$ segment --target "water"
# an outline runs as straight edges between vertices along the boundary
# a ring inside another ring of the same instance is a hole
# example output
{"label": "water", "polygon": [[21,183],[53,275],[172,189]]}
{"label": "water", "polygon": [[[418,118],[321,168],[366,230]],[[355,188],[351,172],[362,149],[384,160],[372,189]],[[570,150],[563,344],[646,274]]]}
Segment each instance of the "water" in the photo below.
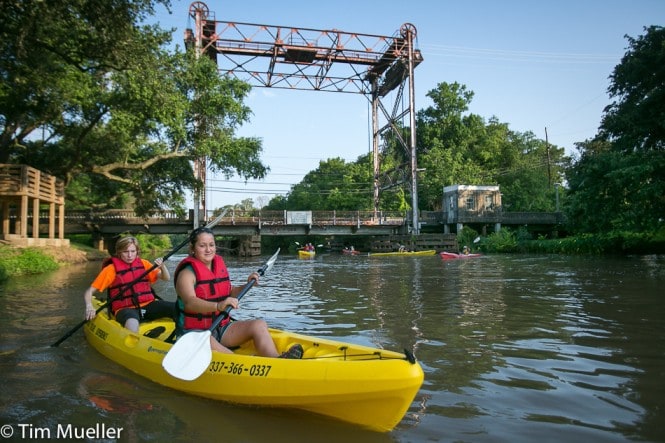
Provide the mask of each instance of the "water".
{"label": "water", "polygon": [[[55,349],[49,346],[81,321],[83,312],[82,294],[100,267],[97,262],[44,275],[14,279],[0,286],[0,433],[14,432],[9,441],[24,441],[97,426],[123,428],[119,439],[111,437],[103,441],[165,441],[296,442],[300,441],[395,442],[540,442],[555,441],[586,442],[665,441],[665,383],[665,317],[662,286],[665,281],[665,256],[632,257],[494,256],[445,262],[438,257],[356,257],[318,254],[315,260],[300,260],[292,256],[281,256],[265,278],[244,297],[235,318],[263,317],[274,327],[396,350],[409,349],[415,353],[425,372],[425,381],[407,415],[392,433],[381,434],[297,411],[241,407],[190,396],[161,387],[109,361],[88,346],[80,329]],[[267,258],[227,259],[233,280],[240,283]],[[170,284],[159,282],[156,289],[163,298],[172,300],[176,297]],[[168,264],[175,267],[175,255]]]}

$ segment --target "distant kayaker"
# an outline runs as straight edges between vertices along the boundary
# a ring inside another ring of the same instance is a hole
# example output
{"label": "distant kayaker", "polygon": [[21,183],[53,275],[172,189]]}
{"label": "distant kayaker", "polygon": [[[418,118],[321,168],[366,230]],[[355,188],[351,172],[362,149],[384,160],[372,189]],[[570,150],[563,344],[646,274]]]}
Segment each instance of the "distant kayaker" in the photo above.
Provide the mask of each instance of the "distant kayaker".
{"label": "distant kayaker", "polygon": [[464,245],[466,246],[463,247],[462,254],[467,255],[471,254],[470,253],[470,250],[468,246]]}
{"label": "distant kayaker", "polygon": [[[227,315],[224,311],[228,307],[238,309],[237,295],[242,291],[243,286],[232,286],[226,265],[222,257],[216,253],[216,246],[213,232],[207,228],[197,228],[190,236],[190,255],[177,266],[174,278],[175,287],[178,298],[176,302],[176,325],[178,336],[190,330],[207,330],[219,315]],[[298,343],[280,355],[270,335],[267,323],[263,319],[245,320],[233,320],[227,316],[212,333],[210,341],[213,350],[225,353],[232,353],[232,348],[252,339],[260,356],[302,359],[303,349]],[[255,280],[258,285],[259,275],[256,271],[249,275],[247,282]]]}
{"label": "distant kayaker", "polygon": [[108,289],[108,294],[111,312],[119,323],[133,332],[138,332],[140,320],[152,320],[164,317],[173,318],[175,306],[172,302],[157,299],[151,286],[160,278],[165,281],[170,280],[170,274],[161,257],[155,260],[156,268],[147,274],[147,271],[153,267],[152,263],[139,257],[140,250],[138,240],[130,235],[117,240],[115,251],[115,255],[104,262],[103,268],[91,285],[84,293],[85,308],[85,320],[91,320],[97,315],[92,303],[92,297],[96,291],[103,292]]}

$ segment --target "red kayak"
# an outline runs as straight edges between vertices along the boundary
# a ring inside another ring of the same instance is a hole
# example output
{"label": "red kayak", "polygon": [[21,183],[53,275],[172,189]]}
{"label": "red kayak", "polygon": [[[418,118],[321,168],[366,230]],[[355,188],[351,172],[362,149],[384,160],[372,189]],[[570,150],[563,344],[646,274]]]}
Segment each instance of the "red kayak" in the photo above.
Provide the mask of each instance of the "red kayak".
{"label": "red kayak", "polygon": [[443,252],[438,253],[442,259],[446,260],[459,259],[463,259],[479,257],[483,254],[461,254],[449,252]]}
{"label": "red kayak", "polygon": [[360,251],[348,249],[342,249],[342,251],[341,251],[343,255],[359,255],[360,253]]}

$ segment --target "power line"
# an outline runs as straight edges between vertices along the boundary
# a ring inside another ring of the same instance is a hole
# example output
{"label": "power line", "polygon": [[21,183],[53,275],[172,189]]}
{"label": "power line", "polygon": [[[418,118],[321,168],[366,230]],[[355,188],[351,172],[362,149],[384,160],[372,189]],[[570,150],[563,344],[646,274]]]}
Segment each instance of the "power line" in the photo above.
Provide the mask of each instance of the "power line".
{"label": "power line", "polygon": [[424,48],[431,48],[432,52],[427,52],[427,56],[438,56],[472,58],[481,58],[485,60],[510,61],[527,61],[539,63],[571,63],[592,64],[596,63],[601,64],[616,62],[622,55],[578,53],[560,53],[537,51],[526,51],[499,49],[479,48],[434,44],[424,45]]}

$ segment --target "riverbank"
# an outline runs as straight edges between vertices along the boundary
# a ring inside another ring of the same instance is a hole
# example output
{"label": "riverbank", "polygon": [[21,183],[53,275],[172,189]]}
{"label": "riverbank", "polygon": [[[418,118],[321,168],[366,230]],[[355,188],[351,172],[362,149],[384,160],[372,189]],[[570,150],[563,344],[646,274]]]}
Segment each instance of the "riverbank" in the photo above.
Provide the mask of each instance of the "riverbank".
{"label": "riverbank", "polygon": [[67,247],[35,247],[21,248],[6,244],[0,244],[0,281],[16,276],[34,274],[55,270],[63,266],[67,266],[92,260],[100,260],[108,256],[108,254],[80,244],[72,244]]}

